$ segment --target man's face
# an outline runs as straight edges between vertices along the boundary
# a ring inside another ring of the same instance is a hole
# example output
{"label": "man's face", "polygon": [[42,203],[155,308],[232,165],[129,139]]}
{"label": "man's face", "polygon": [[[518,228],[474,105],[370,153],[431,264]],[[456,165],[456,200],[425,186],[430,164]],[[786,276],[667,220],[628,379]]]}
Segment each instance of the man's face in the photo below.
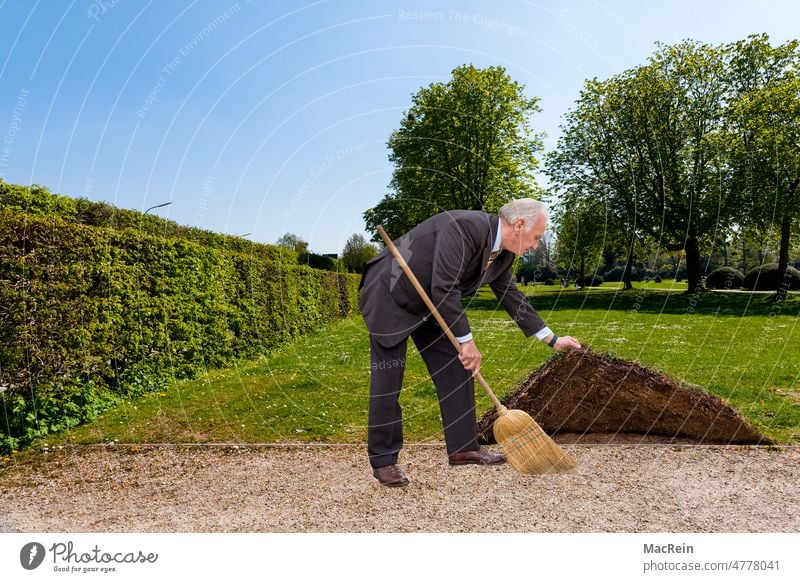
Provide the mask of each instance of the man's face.
{"label": "man's face", "polygon": [[513,252],[517,255],[521,255],[530,250],[536,249],[548,225],[548,218],[543,214],[539,214],[534,222],[532,227],[528,229],[523,219],[518,219],[513,226],[514,246]]}

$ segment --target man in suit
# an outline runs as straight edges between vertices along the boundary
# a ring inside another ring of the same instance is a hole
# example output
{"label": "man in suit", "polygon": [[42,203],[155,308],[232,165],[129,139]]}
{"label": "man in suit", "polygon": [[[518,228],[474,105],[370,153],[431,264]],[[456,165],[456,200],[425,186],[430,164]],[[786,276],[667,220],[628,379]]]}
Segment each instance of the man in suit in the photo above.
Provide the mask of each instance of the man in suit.
{"label": "man in suit", "polygon": [[396,463],[402,444],[402,417],[399,397],[405,365],[407,338],[412,338],[426,364],[437,391],[450,465],[476,464],[487,465],[505,462],[502,454],[481,450],[478,444],[473,375],[480,369],[481,355],[473,339],[461,299],[475,294],[482,285],[488,284],[509,314],[527,336],[534,336],[556,350],[581,346],[578,341],[569,336],[557,337],[546,325],[512,281],[510,269],[515,257],[537,247],[548,223],[546,206],[532,199],[518,199],[503,206],[497,217],[481,211],[449,211],[430,217],[394,243],[462,346],[460,356],[439,327],[400,266],[387,249],[366,264],[360,287],[359,306],[370,334],[371,370],[368,439],[368,453],[374,476],[383,485],[394,487],[407,485],[410,481]]}

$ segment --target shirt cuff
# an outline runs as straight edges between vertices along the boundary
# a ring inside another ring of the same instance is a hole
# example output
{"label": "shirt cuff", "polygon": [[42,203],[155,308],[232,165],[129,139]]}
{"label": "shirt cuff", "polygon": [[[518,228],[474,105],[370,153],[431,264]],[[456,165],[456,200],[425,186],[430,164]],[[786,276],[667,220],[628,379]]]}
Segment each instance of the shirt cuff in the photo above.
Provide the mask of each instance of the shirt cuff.
{"label": "shirt cuff", "polygon": [[537,332],[535,334],[536,339],[543,341],[548,337],[553,334],[549,327],[546,326]]}
{"label": "shirt cuff", "polygon": [[456,337],[457,341],[460,343],[464,343],[469,341],[473,339],[471,332],[464,336]]}

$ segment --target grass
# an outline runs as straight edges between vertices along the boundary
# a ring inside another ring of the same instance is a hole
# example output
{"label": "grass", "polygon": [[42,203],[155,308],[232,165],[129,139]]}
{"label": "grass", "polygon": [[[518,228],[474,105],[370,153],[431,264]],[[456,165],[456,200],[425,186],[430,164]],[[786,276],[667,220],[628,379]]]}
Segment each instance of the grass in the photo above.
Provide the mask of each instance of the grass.
{"label": "grass", "polygon": [[[800,297],[794,296],[777,305],[765,294],[709,292],[694,296],[684,293],[686,286],[668,281],[659,284],[648,283],[626,292],[613,283],[588,291],[540,286],[523,287],[537,310],[558,335],[574,335],[585,345],[659,370],[690,386],[716,394],[739,409],[763,434],[783,444],[800,442],[800,365],[796,359],[800,349]],[[87,425],[47,440],[48,444],[109,442],[261,442],[290,441],[365,442],[369,376],[368,335],[360,317],[355,316],[330,325],[264,358],[228,369],[209,371],[197,380],[176,382],[166,391],[123,404]],[[551,356],[551,350],[536,340],[524,337],[487,288],[466,303],[476,341],[485,358],[481,371],[498,394],[511,393],[528,374]],[[402,396],[405,437],[409,441],[442,440],[436,391],[411,341]],[[477,389],[479,415],[490,408],[489,400]]]}

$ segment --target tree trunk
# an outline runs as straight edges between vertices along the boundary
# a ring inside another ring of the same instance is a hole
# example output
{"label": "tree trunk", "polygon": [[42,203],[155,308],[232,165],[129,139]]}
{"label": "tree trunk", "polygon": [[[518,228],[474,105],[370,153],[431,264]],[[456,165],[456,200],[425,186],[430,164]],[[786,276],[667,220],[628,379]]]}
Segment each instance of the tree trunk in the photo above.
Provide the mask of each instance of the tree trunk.
{"label": "tree trunk", "polygon": [[632,269],[635,238],[635,234],[632,230],[631,234],[626,263],[623,276],[624,289],[628,290],[633,288],[632,283]]}
{"label": "tree trunk", "polygon": [[742,235],[742,273],[746,274],[747,272],[747,258],[746,241],[745,243],[744,235]]}
{"label": "tree trunk", "polygon": [[777,293],[775,297],[776,301],[784,300],[787,296],[790,284],[786,276],[788,267],[791,229],[791,218],[789,212],[785,212],[783,218],[781,225],[781,236],[778,265],[777,282]]}
{"label": "tree trunk", "polygon": [[701,279],[701,270],[700,251],[698,242],[696,236],[690,235],[686,242],[685,249],[685,254],[687,269],[688,286],[687,293],[691,294],[701,292],[705,290]]}
{"label": "tree trunk", "polygon": [[585,258],[582,254],[581,258],[580,269],[580,279],[581,283],[580,287],[585,287]]}
{"label": "tree trunk", "polygon": [[723,266],[726,267],[728,266],[729,258],[729,254],[727,241],[723,241],[722,245],[723,257],[724,261]]}

